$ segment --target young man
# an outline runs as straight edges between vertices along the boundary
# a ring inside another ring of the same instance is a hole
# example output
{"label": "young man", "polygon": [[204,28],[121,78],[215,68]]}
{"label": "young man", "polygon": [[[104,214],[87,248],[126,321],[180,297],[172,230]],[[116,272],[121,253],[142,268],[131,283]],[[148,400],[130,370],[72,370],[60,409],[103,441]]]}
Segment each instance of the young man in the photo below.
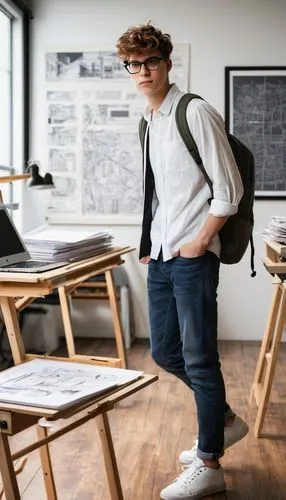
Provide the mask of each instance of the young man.
{"label": "young man", "polygon": [[209,205],[210,192],[203,175],[184,145],[176,126],[175,115],[176,108],[183,93],[168,80],[172,64],[170,57],[172,50],[170,36],[148,24],[129,28],[119,39],[117,45],[118,54],[138,89],[147,99],[148,104],[144,116],[148,123],[145,145],[145,183],[143,226],[140,250],[140,262],[148,265],[148,298],[152,356],[156,363],[182,380],[194,391],[198,421],[198,440],[192,449],[180,454],[180,461],[188,465],[180,476],[160,493],[163,500],[196,499],[225,489],[223,473],[219,463],[225,449],[241,439],[248,431],[247,424],[232,412],[225,399],[225,390],[217,348],[217,307],[216,294],[219,276],[220,241],[218,234],[228,217],[236,213],[243,191],[241,179],[225,133],[223,121],[217,112],[205,101],[198,99],[191,100],[187,109],[187,121],[200,153],[205,168],[213,184],[213,199]]}

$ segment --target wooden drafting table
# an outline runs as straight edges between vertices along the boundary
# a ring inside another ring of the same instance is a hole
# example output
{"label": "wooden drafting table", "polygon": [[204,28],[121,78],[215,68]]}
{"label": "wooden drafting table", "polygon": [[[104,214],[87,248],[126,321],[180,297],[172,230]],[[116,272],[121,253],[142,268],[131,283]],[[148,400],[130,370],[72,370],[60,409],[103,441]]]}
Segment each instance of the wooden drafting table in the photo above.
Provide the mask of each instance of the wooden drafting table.
{"label": "wooden drafting table", "polygon": [[258,360],[250,396],[250,403],[254,399],[258,407],[258,411],[254,427],[254,433],[256,437],[260,437],[266,413],[275,372],[276,365],[282,336],[286,320],[286,246],[272,241],[265,242],[265,254],[263,262],[268,272],[274,276],[273,284],[274,288],[272,302],[270,309]]}
{"label": "wooden drafting table", "polygon": [[[129,246],[112,250],[104,254],[63,266],[57,269],[40,273],[24,273],[0,272],[0,304],[15,365],[40,355],[26,354],[17,316],[17,312],[22,310],[36,298],[44,296],[58,290],[69,360],[79,362],[94,363],[98,365],[102,365],[126,368],[126,356],[115,286],[111,270],[123,263],[122,255],[135,250]],[[110,358],[94,356],[76,355],[69,306],[68,295],[81,283],[93,276],[104,273],[111,307],[117,350],[117,358]],[[57,359],[52,355],[50,359]]]}
{"label": "wooden drafting table", "polygon": [[[58,500],[49,449],[50,442],[75,429],[95,417],[99,432],[110,493],[111,500],[123,500],[123,497],[107,412],[112,409],[116,403],[156,381],[158,376],[143,374],[139,379],[131,382],[123,387],[114,389],[103,395],[95,397],[87,402],[75,404],[67,409],[61,410],[55,410],[4,403],[0,403],[0,468],[6,500],[20,500],[20,495],[13,465],[13,461],[39,448],[45,487],[48,500]],[[67,423],[63,428],[49,432],[47,427],[41,426],[41,422],[37,427],[38,440],[22,449],[11,455],[8,437],[35,425],[43,416],[48,421],[73,418],[71,422]],[[95,499],[96,497],[96,484],[95,486]]]}
{"label": "wooden drafting table", "polygon": [[[57,289],[59,293],[60,303],[63,319],[68,352],[68,358],[58,358],[52,355],[45,358],[95,364],[105,366],[126,367],[126,358],[114,283],[111,270],[123,263],[122,255],[132,251],[132,247],[124,247],[115,249],[103,255],[73,263],[54,270],[42,273],[20,273],[0,272],[0,303],[15,365],[42,356],[25,353],[17,313],[32,302],[35,298],[47,295]],[[111,390],[107,395],[97,396],[87,402],[73,405],[68,409],[58,411],[47,409],[4,403],[0,403],[0,469],[7,500],[19,500],[20,496],[13,464],[13,461],[40,447],[40,454],[45,485],[48,500],[56,500],[57,496],[48,444],[71,430],[75,429],[89,420],[96,417],[100,437],[102,445],[107,476],[112,500],[123,500],[120,482],[108,420],[107,411],[111,410],[117,402],[138,391],[157,380],[157,376],[145,375],[123,387]],[[118,352],[118,358],[106,358],[95,356],[88,356],[76,355],[67,297],[78,285],[93,275],[105,273],[105,275],[112,312],[116,343]],[[72,422],[67,424],[64,428],[49,434],[47,427],[37,426],[39,440],[16,453],[11,455],[8,437],[35,425],[43,416],[48,420],[67,419],[74,417]]]}

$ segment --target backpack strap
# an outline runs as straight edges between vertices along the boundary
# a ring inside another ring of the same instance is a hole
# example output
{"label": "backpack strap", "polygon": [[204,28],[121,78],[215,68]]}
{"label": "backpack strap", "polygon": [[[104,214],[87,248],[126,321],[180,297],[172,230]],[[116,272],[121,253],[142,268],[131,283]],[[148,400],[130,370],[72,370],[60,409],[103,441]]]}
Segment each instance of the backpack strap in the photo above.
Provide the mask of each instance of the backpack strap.
{"label": "backpack strap", "polygon": [[[195,94],[187,93],[182,96],[179,101],[177,107],[175,116],[176,122],[177,127],[180,135],[187,149],[197,164],[205,178],[211,192],[211,196],[213,197],[213,191],[212,182],[207,173],[203,165],[197,146],[191,133],[188,125],[186,113],[188,104],[194,99],[199,99],[203,100],[201,97]],[[252,234],[250,238],[251,254],[251,271],[252,269],[251,277],[254,277],[256,275],[256,271],[254,269],[254,245],[253,238]],[[208,200],[210,204],[211,200]]]}
{"label": "backpack strap", "polygon": [[193,99],[199,99],[203,100],[201,97],[195,94],[187,93],[182,96],[179,101],[176,110],[175,118],[177,127],[181,137],[186,147],[193,158],[202,172],[209,187],[211,192],[211,196],[213,197],[213,191],[212,182],[207,173],[203,165],[197,146],[191,133],[188,125],[186,113],[188,105]]}
{"label": "backpack strap", "polygon": [[251,254],[250,261],[251,268],[252,272],[251,273],[251,277],[255,277],[256,276],[256,272],[254,268],[254,259],[255,251],[254,247],[253,234],[251,234],[250,239]]}

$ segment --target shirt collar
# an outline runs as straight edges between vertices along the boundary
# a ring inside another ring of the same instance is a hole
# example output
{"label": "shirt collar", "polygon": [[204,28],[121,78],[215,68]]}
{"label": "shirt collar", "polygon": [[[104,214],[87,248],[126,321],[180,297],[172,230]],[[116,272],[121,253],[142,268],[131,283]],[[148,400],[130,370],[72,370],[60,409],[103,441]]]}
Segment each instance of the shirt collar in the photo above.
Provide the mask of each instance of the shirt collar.
{"label": "shirt collar", "polygon": [[[157,112],[166,115],[168,115],[170,112],[174,103],[176,97],[179,92],[179,90],[176,84],[172,84],[165,98]],[[143,115],[146,121],[149,122],[151,121],[152,112],[152,108],[151,110],[148,104],[146,105]]]}

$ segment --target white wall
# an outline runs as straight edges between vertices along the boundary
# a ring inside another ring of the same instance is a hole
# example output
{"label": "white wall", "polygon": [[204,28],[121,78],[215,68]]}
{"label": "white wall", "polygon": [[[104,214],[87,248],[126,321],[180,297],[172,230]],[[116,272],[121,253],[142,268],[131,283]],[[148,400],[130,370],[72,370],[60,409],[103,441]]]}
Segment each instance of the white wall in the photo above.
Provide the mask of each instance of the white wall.
{"label": "white wall", "polygon": [[[286,11],[286,1],[282,0],[198,0],[121,0],[34,0],[33,5],[34,19],[32,23],[31,86],[31,156],[41,161],[46,143],[44,61],[44,54],[47,49],[96,47],[100,46],[113,47],[121,33],[131,24],[141,24],[150,20],[172,35],[173,42],[189,42],[191,46],[191,56],[190,87],[192,91],[200,94],[210,101],[220,113],[224,115],[224,66],[286,65],[286,31],[285,27]],[[249,254],[237,266],[222,266],[219,295],[220,315],[220,337],[228,339],[261,339],[272,292],[271,279],[262,266],[263,243],[260,231],[274,214],[285,214],[285,201],[265,201],[255,202],[255,238],[257,278],[250,278]],[[137,263],[136,254],[134,253],[126,258],[129,277],[131,283],[136,324],[136,334],[141,337],[147,335],[145,269]],[[27,214],[26,229],[43,221],[44,210],[40,207],[42,194],[38,193],[32,197],[26,193],[25,209]],[[119,243],[137,246],[141,228],[131,226],[113,227]]]}

